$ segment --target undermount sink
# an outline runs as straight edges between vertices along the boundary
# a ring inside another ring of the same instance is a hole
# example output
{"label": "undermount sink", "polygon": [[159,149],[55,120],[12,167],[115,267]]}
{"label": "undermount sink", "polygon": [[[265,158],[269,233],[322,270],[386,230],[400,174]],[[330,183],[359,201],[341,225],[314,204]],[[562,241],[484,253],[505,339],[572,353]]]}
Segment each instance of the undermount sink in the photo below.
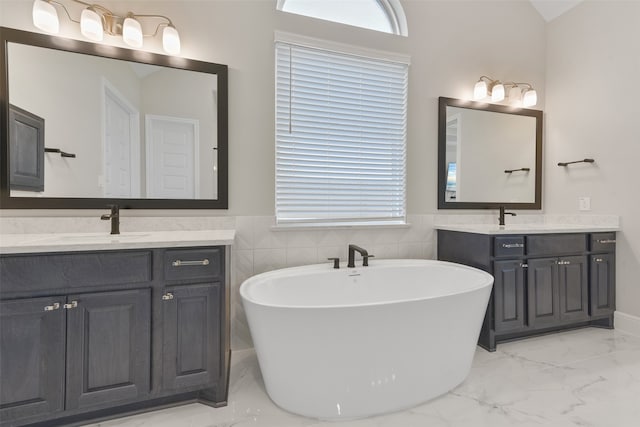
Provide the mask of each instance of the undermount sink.
{"label": "undermount sink", "polygon": [[40,242],[78,243],[90,243],[94,242],[98,243],[113,242],[118,242],[133,241],[141,239],[150,235],[149,233],[125,233],[110,235],[112,234],[94,233],[86,233],[78,234],[74,233],[66,234],[60,234],[52,235],[40,240]]}

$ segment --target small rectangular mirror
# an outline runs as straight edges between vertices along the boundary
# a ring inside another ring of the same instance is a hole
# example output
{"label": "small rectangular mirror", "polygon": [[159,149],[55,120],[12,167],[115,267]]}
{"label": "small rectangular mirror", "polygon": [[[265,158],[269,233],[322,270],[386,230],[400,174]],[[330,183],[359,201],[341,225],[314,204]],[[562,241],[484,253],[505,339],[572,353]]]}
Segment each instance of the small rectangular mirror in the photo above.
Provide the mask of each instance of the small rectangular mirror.
{"label": "small rectangular mirror", "polygon": [[490,209],[502,206],[519,209],[541,209],[542,145],[542,111],[482,103],[441,97],[439,101],[438,204],[438,209]]}

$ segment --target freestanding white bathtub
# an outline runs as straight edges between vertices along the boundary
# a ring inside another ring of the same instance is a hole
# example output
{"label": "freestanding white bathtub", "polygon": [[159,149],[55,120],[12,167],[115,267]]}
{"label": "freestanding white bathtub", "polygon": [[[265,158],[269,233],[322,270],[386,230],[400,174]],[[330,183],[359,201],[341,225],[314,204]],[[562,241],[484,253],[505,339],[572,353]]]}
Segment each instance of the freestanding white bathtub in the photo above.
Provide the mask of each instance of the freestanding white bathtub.
{"label": "freestanding white bathtub", "polygon": [[445,393],[460,384],[468,375],[493,282],[493,276],[473,268],[451,263],[427,260],[376,260],[368,267],[334,269],[328,264],[289,268],[256,275],[241,284],[240,292],[268,395],[282,409],[305,416],[324,419],[344,419],[364,417],[409,408]]}

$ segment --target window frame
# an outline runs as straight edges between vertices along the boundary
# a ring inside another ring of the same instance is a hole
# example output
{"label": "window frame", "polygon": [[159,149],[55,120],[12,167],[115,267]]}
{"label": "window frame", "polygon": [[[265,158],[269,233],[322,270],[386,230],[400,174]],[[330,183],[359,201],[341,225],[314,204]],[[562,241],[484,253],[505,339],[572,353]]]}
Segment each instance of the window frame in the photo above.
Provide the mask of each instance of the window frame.
{"label": "window frame", "polygon": [[[388,34],[392,34],[407,37],[408,35],[408,26],[406,16],[403,8],[399,0],[374,0],[379,4],[386,16],[392,29],[391,33],[381,31],[368,28],[369,30],[382,32]],[[276,10],[286,13],[291,13],[284,10],[285,5],[288,0],[277,0]],[[358,28],[366,28],[355,24],[348,24],[340,22],[336,22],[340,24],[354,26]],[[314,19],[325,20],[325,19],[310,15],[303,15]],[[337,21],[329,21],[333,23]]]}

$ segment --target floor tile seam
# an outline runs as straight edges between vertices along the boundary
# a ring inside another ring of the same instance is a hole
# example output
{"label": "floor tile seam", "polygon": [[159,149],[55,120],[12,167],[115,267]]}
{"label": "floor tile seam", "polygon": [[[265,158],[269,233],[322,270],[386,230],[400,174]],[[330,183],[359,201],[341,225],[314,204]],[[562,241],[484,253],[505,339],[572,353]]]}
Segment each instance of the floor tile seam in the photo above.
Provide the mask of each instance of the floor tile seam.
{"label": "floor tile seam", "polygon": [[477,403],[481,407],[486,408],[490,411],[495,410],[499,411],[502,415],[509,416],[509,414],[518,414],[522,416],[538,418],[543,418],[539,421],[549,422],[550,420],[537,414],[533,414],[516,408],[515,406],[518,402],[518,401],[502,403],[495,402],[478,397],[471,394],[459,391],[451,391],[447,394],[457,397],[470,400]]}
{"label": "floor tile seam", "polygon": [[[629,350],[616,350],[605,353],[577,359],[561,363],[544,362],[546,366],[542,370],[550,370],[556,368],[563,368],[572,367],[571,365],[573,365],[597,359],[603,359],[611,356],[617,354],[624,352]],[[638,352],[640,357],[640,349],[634,350]]]}

